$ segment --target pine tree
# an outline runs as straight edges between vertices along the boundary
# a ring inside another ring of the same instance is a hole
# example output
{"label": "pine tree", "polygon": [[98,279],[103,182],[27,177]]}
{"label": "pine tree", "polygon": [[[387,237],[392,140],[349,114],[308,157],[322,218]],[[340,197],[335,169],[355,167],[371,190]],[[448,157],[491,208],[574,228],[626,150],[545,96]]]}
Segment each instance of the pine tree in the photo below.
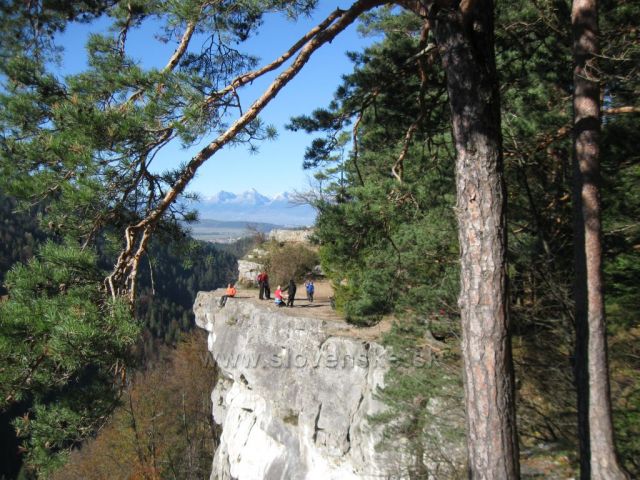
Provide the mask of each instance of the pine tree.
{"label": "pine tree", "polygon": [[83,251],[71,244],[59,245],[49,242],[41,247],[38,255],[25,265],[17,264],[7,275],[6,281],[10,299],[0,304],[0,356],[3,366],[1,373],[0,407],[4,409],[17,402],[27,402],[31,407],[26,415],[15,420],[16,431],[25,441],[28,463],[44,475],[64,461],[63,452],[102,423],[117,401],[117,378],[123,374],[128,351],[138,337],[139,329],[125,302],[106,300],[99,289],[101,273],[96,267],[96,254],[88,250]]}
{"label": "pine tree", "polygon": [[[310,7],[313,2],[249,2],[239,9],[231,2],[214,13],[209,2],[82,2],[5,2],[2,6],[1,72],[3,79],[0,114],[0,190],[19,200],[16,210],[29,214],[37,210],[40,230],[50,239],[27,265],[16,265],[5,279],[9,299],[0,306],[0,354],[4,367],[2,371],[2,411],[21,401],[29,413],[14,421],[30,466],[44,477],[63,461],[65,452],[95,430],[115,407],[133,343],[139,338],[140,326],[121,297],[108,295],[104,280],[120,247],[121,231],[153,210],[182,170],[152,175],[147,166],[157,152],[173,139],[189,144],[225,126],[213,103],[224,109],[236,102],[228,92],[216,97],[218,83],[227,83],[241,71],[251,67],[254,61],[227,48],[226,69],[218,69],[218,45],[223,53],[229,42],[244,38],[269,9],[287,10],[292,14]],[[55,61],[54,36],[73,21],[90,21],[102,13],[113,22],[111,31],[103,35],[91,35],[88,42],[89,64],[87,71],[62,78],[51,73],[49,61]],[[164,68],[143,70],[126,53],[127,32],[154,15],[159,15],[170,38],[179,38],[178,47]],[[194,219],[183,205],[168,205],[153,225],[172,232],[179,230],[178,221]],[[197,27],[221,41],[199,55],[187,54],[185,48]],[[270,133],[257,120],[249,122],[235,141],[254,141]],[[181,328],[176,319],[157,331],[173,343]]]}
{"label": "pine tree", "polygon": [[605,321],[602,233],[601,219],[599,139],[600,127],[600,90],[593,63],[598,53],[598,5],[596,0],[574,0],[572,7],[572,24],[574,36],[574,117],[573,122],[574,150],[575,270],[576,342],[576,378],[578,397],[578,417],[580,438],[581,478],[625,479],[627,475],[620,467],[615,450],[611,409],[609,371]]}

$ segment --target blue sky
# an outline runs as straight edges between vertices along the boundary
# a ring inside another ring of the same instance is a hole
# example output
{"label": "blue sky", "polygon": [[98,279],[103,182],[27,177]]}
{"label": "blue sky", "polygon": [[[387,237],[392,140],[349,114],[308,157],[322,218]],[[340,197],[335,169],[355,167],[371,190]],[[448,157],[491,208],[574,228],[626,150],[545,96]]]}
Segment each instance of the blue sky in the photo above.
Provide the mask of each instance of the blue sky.
{"label": "blue sky", "polygon": [[[314,108],[327,106],[342,75],[352,70],[352,65],[345,55],[346,51],[359,50],[373,41],[359,36],[356,25],[352,25],[332,42],[319,49],[301,71],[264,110],[261,116],[265,123],[274,125],[278,132],[278,139],[261,143],[258,153],[251,153],[244,147],[225,148],[205,163],[187,189],[208,196],[224,190],[238,193],[253,188],[266,195],[274,195],[281,192],[308,189],[310,173],[302,170],[302,162],[305,149],[313,137],[301,132],[285,131],[284,126],[292,116],[310,113]],[[269,15],[257,35],[248,40],[240,49],[261,58],[261,64],[268,63],[285,51],[306,32],[318,23],[337,7],[345,8],[351,3],[344,1],[320,1],[320,6],[311,18],[301,18],[295,23],[279,15]],[[164,67],[176,43],[163,44],[151,37],[148,29],[144,26],[140,29],[129,34],[127,53],[137,59],[145,66]],[[90,31],[107,30],[106,21],[91,25],[72,25],[61,38],[65,51],[62,72],[76,73],[86,65],[85,38]],[[177,145],[170,145],[154,161],[156,171],[171,167],[188,160],[199,148],[184,150]],[[241,90],[243,108],[247,108],[281,70]],[[210,138],[201,143],[200,148],[208,143]]]}

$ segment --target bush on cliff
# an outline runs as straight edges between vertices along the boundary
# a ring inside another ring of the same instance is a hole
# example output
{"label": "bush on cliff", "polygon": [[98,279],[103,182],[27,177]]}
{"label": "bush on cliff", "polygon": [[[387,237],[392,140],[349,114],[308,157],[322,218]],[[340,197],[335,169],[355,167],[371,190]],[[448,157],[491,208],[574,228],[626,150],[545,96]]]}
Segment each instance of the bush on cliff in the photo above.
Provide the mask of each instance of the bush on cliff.
{"label": "bush on cliff", "polygon": [[279,284],[285,286],[290,279],[298,281],[302,279],[308,274],[313,271],[315,266],[319,264],[319,260],[318,253],[308,246],[302,243],[288,243],[282,244],[275,242],[271,242],[265,245],[267,254],[264,258],[264,265],[270,277],[270,283],[272,287]]}

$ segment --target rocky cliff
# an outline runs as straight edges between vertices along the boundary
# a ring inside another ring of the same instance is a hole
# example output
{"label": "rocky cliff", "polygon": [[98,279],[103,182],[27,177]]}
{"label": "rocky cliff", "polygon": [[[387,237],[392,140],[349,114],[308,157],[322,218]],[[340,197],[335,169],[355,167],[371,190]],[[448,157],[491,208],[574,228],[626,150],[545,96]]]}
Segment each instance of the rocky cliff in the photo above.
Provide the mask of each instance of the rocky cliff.
{"label": "rocky cliff", "polygon": [[258,274],[263,270],[264,266],[260,263],[250,260],[238,260],[238,282],[245,285],[255,285]]}
{"label": "rocky cliff", "polygon": [[349,336],[349,327],[344,323],[313,318],[311,307],[307,316],[295,316],[289,311],[251,299],[236,298],[229,300],[224,308],[217,307],[218,293],[201,291],[197,296],[194,308],[197,324],[209,332],[208,347],[219,367],[220,379],[212,394],[214,421],[222,427],[221,442],[214,456],[212,479],[267,480],[319,479],[328,480],[398,478],[400,460],[389,454],[381,455],[375,448],[380,436],[379,430],[369,424],[368,417],[385,407],[375,399],[376,389],[382,385],[387,366],[385,349],[378,344]]}
{"label": "rocky cliff", "polygon": [[285,243],[309,243],[310,239],[313,234],[313,229],[299,229],[295,230],[287,229],[275,229],[270,231],[268,238],[273,241]]}

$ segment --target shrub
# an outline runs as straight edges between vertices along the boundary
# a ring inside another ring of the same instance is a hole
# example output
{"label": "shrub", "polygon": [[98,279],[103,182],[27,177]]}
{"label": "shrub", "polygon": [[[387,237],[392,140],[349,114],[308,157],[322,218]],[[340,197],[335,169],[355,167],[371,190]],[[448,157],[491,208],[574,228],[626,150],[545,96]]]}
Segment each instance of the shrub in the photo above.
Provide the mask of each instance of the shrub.
{"label": "shrub", "polygon": [[276,242],[272,242],[266,246],[267,254],[265,261],[265,266],[270,277],[270,285],[285,284],[291,279],[299,280],[312,271],[315,266],[319,264],[319,260],[318,253],[314,250],[303,244],[298,243],[280,244]]}

